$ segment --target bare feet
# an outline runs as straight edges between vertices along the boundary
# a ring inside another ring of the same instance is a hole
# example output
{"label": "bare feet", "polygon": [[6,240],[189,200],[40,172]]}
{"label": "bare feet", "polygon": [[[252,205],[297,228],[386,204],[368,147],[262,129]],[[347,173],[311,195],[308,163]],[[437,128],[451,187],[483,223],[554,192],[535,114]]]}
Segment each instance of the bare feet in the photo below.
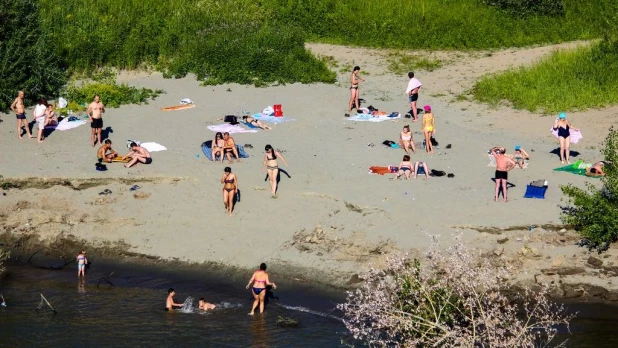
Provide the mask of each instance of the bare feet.
{"label": "bare feet", "polygon": [[248,315],[253,316],[254,314],[255,313],[252,312],[248,313]]}

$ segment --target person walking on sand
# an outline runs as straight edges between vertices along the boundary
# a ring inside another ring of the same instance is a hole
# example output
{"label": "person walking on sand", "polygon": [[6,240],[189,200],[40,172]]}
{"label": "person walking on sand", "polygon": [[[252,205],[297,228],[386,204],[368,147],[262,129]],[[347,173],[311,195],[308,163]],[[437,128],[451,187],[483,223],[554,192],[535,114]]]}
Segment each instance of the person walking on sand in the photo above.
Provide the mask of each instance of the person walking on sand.
{"label": "person walking on sand", "polygon": [[576,128],[566,119],[566,115],[564,112],[560,112],[558,117],[555,121],[553,126],[553,130],[557,132],[558,137],[560,146],[560,160],[563,165],[565,161],[570,164],[569,158],[570,152],[570,130],[578,131],[580,130]]}
{"label": "person walking on sand", "polygon": [[47,110],[48,106],[47,104],[47,100],[43,98],[40,98],[33,112],[33,123],[36,123],[38,129],[38,133],[37,138],[39,144],[45,139],[43,135],[47,117],[48,113]]}
{"label": "person walking on sand", "polygon": [[19,139],[23,139],[22,132],[22,127],[25,128],[29,138],[34,138],[31,133],[27,120],[25,112],[24,98],[25,94],[23,91],[18,91],[17,96],[9,108],[15,113],[17,121],[17,134]]}
{"label": "person walking on sand", "polygon": [[124,157],[130,157],[133,159],[129,163],[124,166],[127,168],[129,168],[137,163],[150,164],[152,163],[152,158],[150,152],[144,148],[134,142],[130,144],[131,151]]}
{"label": "person walking on sand", "polygon": [[412,117],[414,122],[417,122],[418,118],[416,104],[418,99],[418,95],[422,85],[420,81],[414,77],[415,75],[413,71],[408,73],[409,80],[408,85],[406,91],[410,105],[411,110],[409,111],[408,115]]}
{"label": "person walking on sand", "polygon": [[495,182],[495,190],[494,201],[498,203],[498,199],[500,188],[502,188],[503,194],[504,202],[508,202],[507,190],[508,176],[508,172],[516,166],[515,161],[511,158],[505,155],[506,149],[502,147],[494,147],[491,151],[494,155],[496,161]]}
{"label": "person walking on sand", "polygon": [[223,198],[224,206],[230,217],[234,209],[234,199],[238,192],[238,181],[236,175],[232,173],[230,167],[224,167],[224,173],[221,178],[221,182],[224,186],[223,187]]}
{"label": "person walking on sand", "polygon": [[95,138],[98,140],[98,144],[102,144],[102,138],[101,134],[103,126],[102,114],[105,112],[105,108],[104,104],[100,102],[100,97],[97,95],[95,95],[93,102],[88,105],[87,112],[91,126],[91,143],[93,147],[96,145]]}
{"label": "person walking on sand", "polygon": [[78,264],[78,279],[80,276],[85,277],[85,270],[86,266],[88,263],[85,250],[81,250],[81,252],[77,255],[76,259]]}
{"label": "person walking on sand", "polygon": [[173,307],[183,307],[183,304],[175,303],[174,299],[173,298],[175,294],[175,290],[173,288],[169,288],[168,291],[168,295],[166,301],[166,308],[165,306],[166,311],[171,311],[175,308]]}
{"label": "person walking on sand", "polygon": [[260,313],[263,313],[264,309],[264,302],[267,290],[266,289],[267,286],[272,286],[275,290],[277,287],[274,282],[270,282],[268,274],[266,272],[267,267],[265,263],[260,263],[260,269],[254,272],[246,287],[248,290],[253,282],[252,290],[251,290],[254,300],[251,311],[248,315],[254,315],[254,312],[258,305],[259,304]]}
{"label": "person walking on sand", "polygon": [[349,116],[349,114],[354,106],[357,111],[360,107],[359,102],[359,83],[365,81],[358,76],[360,70],[360,66],[355,66],[352,73],[350,77],[350,85],[351,83],[350,92],[350,97],[348,111],[345,116]]}
{"label": "person walking on sand", "polygon": [[277,185],[277,179],[279,172],[277,157],[281,159],[285,164],[287,168],[288,164],[282,154],[275,150],[270,144],[265,146],[265,153],[262,170],[266,170],[269,178],[271,189],[271,197],[276,199]]}
{"label": "person walking on sand", "polygon": [[413,136],[410,130],[410,129],[409,125],[404,125],[402,132],[400,134],[400,145],[408,155],[409,153],[408,149],[411,149],[413,153],[416,153],[415,148],[415,146],[413,140]]}
{"label": "person walking on sand", "polygon": [[422,122],[423,130],[425,138],[426,148],[427,153],[433,154],[433,147],[431,139],[435,132],[435,121],[434,116],[432,112],[431,106],[425,104],[424,108],[424,112]]}

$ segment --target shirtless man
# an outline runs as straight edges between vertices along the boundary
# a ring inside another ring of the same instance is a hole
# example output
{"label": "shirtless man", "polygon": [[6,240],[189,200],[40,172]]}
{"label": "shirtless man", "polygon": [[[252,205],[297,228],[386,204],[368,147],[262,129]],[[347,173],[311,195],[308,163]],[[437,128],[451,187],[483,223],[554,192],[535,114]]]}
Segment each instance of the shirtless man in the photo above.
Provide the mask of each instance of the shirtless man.
{"label": "shirtless man", "polygon": [[100,97],[96,94],[93,102],[88,105],[87,112],[88,116],[91,123],[91,142],[93,147],[96,145],[95,138],[96,137],[99,144],[102,144],[101,139],[101,134],[103,126],[102,114],[105,112],[105,107],[100,101]]}
{"label": "shirtless man", "polygon": [[139,162],[146,164],[151,164],[152,160],[150,152],[144,148],[138,145],[134,141],[130,145],[131,151],[124,157],[130,157],[133,159],[129,163],[124,166],[128,168],[134,165]]}
{"label": "shirtless man", "polygon": [[97,158],[99,163],[104,162],[112,163],[112,159],[118,156],[117,152],[114,151],[111,146],[112,143],[110,139],[106,139],[104,142],[103,146],[101,146],[97,152]]}
{"label": "shirtless man", "polygon": [[17,122],[17,132],[19,139],[23,139],[22,134],[22,127],[25,127],[27,133],[30,139],[35,137],[32,135],[26,118],[24,102],[24,91],[18,91],[18,95],[9,108],[16,114]]}
{"label": "shirtless man", "polygon": [[215,305],[207,302],[206,303],[204,298],[200,298],[198,304],[198,309],[203,310],[211,310],[215,308],[217,306]]}
{"label": "shirtless man", "polygon": [[508,202],[507,193],[508,172],[516,166],[515,161],[511,158],[505,155],[506,149],[502,147],[494,147],[491,151],[494,155],[496,161],[495,182],[496,183],[494,201],[498,202],[498,198],[500,187],[502,187],[503,193],[504,202]]}
{"label": "shirtless man", "polygon": [[408,74],[409,80],[410,78],[406,91],[407,96],[408,94],[408,99],[410,103],[411,110],[408,114],[413,117],[413,122],[417,122],[418,119],[416,103],[417,103],[418,99],[419,92],[422,86],[420,81],[413,76],[415,76],[414,72],[409,72]]}
{"label": "shirtless man", "polygon": [[600,176],[605,176],[606,172],[604,170],[604,166],[608,163],[604,161],[600,161],[595,163],[590,167],[586,169],[586,175],[589,176],[595,177]]}
{"label": "shirtless man", "polygon": [[173,307],[183,307],[183,304],[181,304],[175,303],[173,298],[175,294],[175,290],[172,288],[171,287],[168,291],[168,296],[166,300],[166,311],[171,311],[175,308]]}
{"label": "shirtless man", "polygon": [[240,158],[237,149],[234,139],[230,136],[228,132],[224,132],[224,156],[228,157],[229,163],[233,163],[233,160],[231,156],[232,154],[237,157],[237,162],[240,162]]}

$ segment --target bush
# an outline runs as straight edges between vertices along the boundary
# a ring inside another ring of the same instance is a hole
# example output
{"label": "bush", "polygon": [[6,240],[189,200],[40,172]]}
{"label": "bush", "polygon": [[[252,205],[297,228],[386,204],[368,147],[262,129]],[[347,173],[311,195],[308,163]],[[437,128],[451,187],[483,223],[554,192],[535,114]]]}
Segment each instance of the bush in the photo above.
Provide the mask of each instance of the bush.
{"label": "bush", "polygon": [[569,205],[562,208],[562,219],[565,224],[572,225],[575,229],[584,239],[579,245],[586,246],[591,250],[597,249],[599,253],[608,249],[609,244],[618,241],[618,131],[611,128],[602,151],[605,161],[614,165],[604,165],[606,176],[601,178],[601,189],[588,183],[586,191],[571,184],[560,188],[569,199]]}
{"label": "bush", "polygon": [[523,18],[533,16],[564,16],[566,12],[565,5],[563,0],[482,0],[487,5],[496,7],[510,14],[511,16]]}
{"label": "bush", "polygon": [[147,103],[148,99],[154,99],[160,94],[164,92],[160,90],[153,90],[145,88],[137,88],[124,84],[118,85],[114,83],[106,83],[97,82],[93,83],[78,85],[72,84],[67,87],[65,93],[66,99],[70,101],[66,108],[74,111],[78,111],[82,108],[80,104],[86,104],[92,102],[95,95],[99,95],[102,101],[106,107],[115,108],[125,104],[136,104]]}
{"label": "bush", "polygon": [[17,90],[25,91],[26,102],[30,104],[41,97],[49,98],[57,95],[58,90],[66,83],[66,76],[53,50],[52,43],[46,31],[41,28],[41,13],[38,0],[0,0],[0,111],[6,111],[17,95]]}
{"label": "bush", "polygon": [[3,266],[3,262],[10,257],[10,252],[2,249],[0,249],[0,275],[5,271],[5,267]]}
{"label": "bush", "polygon": [[466,248],[458,234],[455,245],[442,252],[436,238],[427,256],[427,265],[423,268],[418,261],[412,262],[404,257],[393,257],[388,260],[386,270],[369,269],[362,277],[364,281],[359,289],[347,293],[347,302],[337,306],[344,313],[344,323],[353,336],[369,346],[389,347],[393,346],[412,347],[524,347],[548,346],[556,334],[558,325],[564,325],[568,328],[572,316],[564,314],[564,306],[555,306],[547,298],[548,288],[542,287],[535,292],[527,289],[521,294],[508,299],[505,293],[510,287],[507,280],[512,276],[512,269],[505,266],[494,267],[477,252]]}

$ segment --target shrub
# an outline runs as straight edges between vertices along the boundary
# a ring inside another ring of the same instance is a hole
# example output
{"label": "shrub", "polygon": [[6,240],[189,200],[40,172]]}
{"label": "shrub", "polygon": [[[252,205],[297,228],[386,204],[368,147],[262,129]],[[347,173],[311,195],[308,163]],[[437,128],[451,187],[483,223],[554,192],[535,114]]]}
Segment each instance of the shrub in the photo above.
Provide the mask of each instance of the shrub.
{"label": "shrub", "polygon": [[148,99],[154,99],[164,91],[144,88],[137,88],[124,84],[118,85],[114,83],[104,83],[96,82],[94,83],[84,84],[80,85],[72,84],[67,87],[65,92],[66,98],[70,102],[67,108],[74,111],[83,109],[80,104],[86,104],[91,102],[95,95],[99,95],[106,107],[115,108],[125,104],[136,104],[147,103]]}
{"label": "shrub", "polygon": [[601,189],[588,183],[586,191],[571,184],[561,187],[562,191],[569,199],[569,205],[562,207],[562,219],[564,223],[572,225],[575,229],[584,239],[579,245],[586,246],[591,250],[597,249],[599,253],[608,249],[609,244],[618,241],[618,132],[612,128],[605,140],[604,148],[602,151],[605,161],[614,165],[604,165],[606,176],[601,178]]}
{"label": "shrub", "polygon": [[455,245],[442,252],[436,238],[428,253],[426,266],[422,267],[420,262],[398,256],[389,258],[385,270],[369,269],[362,277],[364,281],[359,289],[348,292],[347,302],[337,306],[343,312],[345,325],[355,338],[371,346],[436,347],[524,347],[549,346],[557,331],[556,325],[568,326],[573,316],[564,314],[564,307],[552,304],[547,297],[548,289],[542,286],[535,292],[527,289],[521,294],[509,298],[503,293],[509,289],[508,278],[513,274],[508,266],[493,267],[476,251],[467,249],[458,234]]}
{"label": "shrub", "polygon": [[3,262],[10,256],[10,252],[2,249],[0,249],[0,275],[5,271],[5,267],[3,266]]}
{"label": "shrub", "polygon": [[496,7],[510,14],[511,16],[523,18],[531,16],[564,16],[566,12],[565,5],[563,0],[482,0],[487,5]]}
{"label": "shrub", "polygon": [[24,90],[27,103],[31,103],[41,97],[54,97],[66,81],[66,76],[53,50],[50,39],[46,31],[41,28],[41,13],[38,0],[0,0],[0,111],[7,110],[17,94],[17,90]]}

